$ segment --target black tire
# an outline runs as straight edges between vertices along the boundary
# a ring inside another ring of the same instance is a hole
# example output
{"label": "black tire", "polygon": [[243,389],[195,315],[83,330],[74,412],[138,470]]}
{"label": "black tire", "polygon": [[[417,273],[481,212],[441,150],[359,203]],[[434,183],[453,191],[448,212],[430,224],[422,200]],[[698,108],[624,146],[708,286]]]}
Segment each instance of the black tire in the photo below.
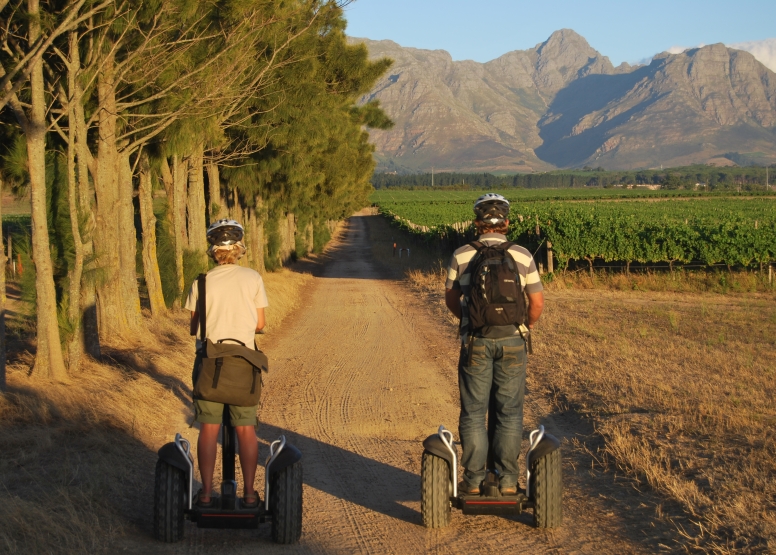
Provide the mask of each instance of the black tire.
{"label": "black tire", "polygon": [[532,462],[531,467],[531,493],[534,503],[534,525],[538,528],[552,528],[560,526],[562,522],[562,485],[561,456],[560,449],[556,449],[547,455]]}
{"label": "black tire", "polygon": [[446,460],[425,450],[422,457],[421,476],[421,510],[423,525],[427,528],[441,528],[449,525],[451,520],[451,505],[452,485],[449,464]]}
{"label": "black tire", "polygon": [[160,459],[156,463],[155,478],[154,505],[154,535],[158,540],[170,543],[176,542],[182,539],[184,534],[184,511],[187,504],[187,484],[185,472]]}
{"label": "black tire", "polygon": [[273,542],[283,544],[291,544],[299,541],[302,531],[302,486],[303,480],[302,463],[299,461],[270,476],[269,506],[272,514],[272,526],[271,530]]}

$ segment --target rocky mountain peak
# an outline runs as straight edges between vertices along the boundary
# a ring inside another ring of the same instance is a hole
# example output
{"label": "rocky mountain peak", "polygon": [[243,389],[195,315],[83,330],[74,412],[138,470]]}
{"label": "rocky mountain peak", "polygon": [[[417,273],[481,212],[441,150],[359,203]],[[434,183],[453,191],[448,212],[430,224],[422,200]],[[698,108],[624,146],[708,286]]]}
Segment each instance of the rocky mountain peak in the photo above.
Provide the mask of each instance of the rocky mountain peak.
{"label": "rocky mountain peak", "polygon": [[570,29],[563,29],[553,33],[545,42],[535,46],[536,58],[536,83],[543,93],[552,96],[569,83],[583,76],[593,74],[609,74],[614,73],[614,68],[608,58],[602,55],[593,48],[589,44],[582,36]]}
{"label": "rocky mountain peak", "polygon": [[622,65],[616,68],[573,30],[565,29],[553,33],[546,41],[529,50],[515,50],[484,64],[471,61],[453,61],[447,52],[405,48],[388,41],[365,41],[372,57],[391,57],[396,63],[361,101],[377,99],[397,125],[391,130],[370,132],[381,168],[408,171],[424,169],[479,171],[543,171],[557,167],[603,166],[609,168],[669,166],[703,162],[728,152],[760,152],[776,161],[776,75],[748,53],[716,44],[675,54],[665,53],[655,56],[649,67]]}

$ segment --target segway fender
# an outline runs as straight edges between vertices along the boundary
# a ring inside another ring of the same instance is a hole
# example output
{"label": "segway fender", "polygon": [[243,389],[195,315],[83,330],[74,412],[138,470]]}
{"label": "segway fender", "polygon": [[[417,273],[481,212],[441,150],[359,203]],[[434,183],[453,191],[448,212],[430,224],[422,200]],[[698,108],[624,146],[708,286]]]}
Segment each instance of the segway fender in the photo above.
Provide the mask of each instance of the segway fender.
{"label": "segway fender", "polygon": [[279,472],[302,459],[302,453],[293,445],[289,443],[286,443],[283,449],[271,463],[270,467],[267,470],[268,474]]}
{"label": "segway fender", "polygon": [[545,432],[543,436],[536,447],[529,451],[526,462],[528,469],[533,461],[545,456],[560,448],[560,441],[550,434]]}
{"label": "segway fender", "polygon": [[191,462],[186,460],[186,456],[181,451],[174,442],[170,442],[161,447],[158,451],[158,457],[167,463],[183,471],[187,476],[190,471]]}
{"label": "segway fender", "polygon": [[444,459],[452,466],[454,464],[453,457],[451,453],[438,434],[434,434],[426,438],[423,442],[424,449],[434,455]]}

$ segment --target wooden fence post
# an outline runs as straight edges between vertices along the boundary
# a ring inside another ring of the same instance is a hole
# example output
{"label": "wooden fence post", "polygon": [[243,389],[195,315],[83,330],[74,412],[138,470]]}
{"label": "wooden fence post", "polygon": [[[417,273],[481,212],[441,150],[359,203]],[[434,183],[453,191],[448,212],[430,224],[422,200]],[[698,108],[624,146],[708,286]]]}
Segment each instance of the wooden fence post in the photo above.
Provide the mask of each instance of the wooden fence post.
{"label": "wooden fence post", "polygon": [[554,263],[553,258],[552,243],[547,240],[546,245],[547,273],[554,273]]}

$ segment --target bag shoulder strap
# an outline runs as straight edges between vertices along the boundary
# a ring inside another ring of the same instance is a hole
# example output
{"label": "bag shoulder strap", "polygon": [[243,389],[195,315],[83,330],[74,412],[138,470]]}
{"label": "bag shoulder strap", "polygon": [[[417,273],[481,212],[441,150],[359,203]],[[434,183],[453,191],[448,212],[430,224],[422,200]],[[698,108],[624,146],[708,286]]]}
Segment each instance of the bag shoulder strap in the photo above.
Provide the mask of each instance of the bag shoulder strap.
{"label": "bag shoulder strap", "polygon": [[201,341],[204,344],[206,340],[206,274],[203,273],[199,275],[197,279],[198,285],[198,296],[197,309],[199,316],[199,322]]}

